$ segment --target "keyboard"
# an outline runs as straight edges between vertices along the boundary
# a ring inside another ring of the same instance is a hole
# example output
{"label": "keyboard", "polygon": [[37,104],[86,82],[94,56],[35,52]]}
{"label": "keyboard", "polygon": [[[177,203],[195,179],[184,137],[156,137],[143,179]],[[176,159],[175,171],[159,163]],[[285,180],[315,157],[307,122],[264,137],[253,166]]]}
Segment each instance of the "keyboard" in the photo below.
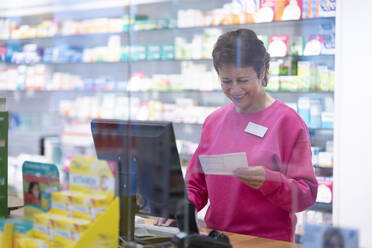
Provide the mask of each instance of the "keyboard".
{"label": "keyboard", "polygon": [[152,224],[135,224],[135,236],[138,237],[152,236],[167,237],[172,237],[176,234],[180,232],[180,230],[176,227],[156,226]]}

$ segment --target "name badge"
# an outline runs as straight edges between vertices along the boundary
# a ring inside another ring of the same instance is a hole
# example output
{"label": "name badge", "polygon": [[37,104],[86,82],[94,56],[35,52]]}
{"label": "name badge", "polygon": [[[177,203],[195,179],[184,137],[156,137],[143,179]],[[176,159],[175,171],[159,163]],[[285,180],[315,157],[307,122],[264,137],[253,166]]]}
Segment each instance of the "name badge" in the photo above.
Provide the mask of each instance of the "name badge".
{"label": "name badge", "polygon": [[266,133],[268,129],[268,128],[252,122],[249,122],[244,131],[248,133],[252,134],[261,138],[263,138]]}

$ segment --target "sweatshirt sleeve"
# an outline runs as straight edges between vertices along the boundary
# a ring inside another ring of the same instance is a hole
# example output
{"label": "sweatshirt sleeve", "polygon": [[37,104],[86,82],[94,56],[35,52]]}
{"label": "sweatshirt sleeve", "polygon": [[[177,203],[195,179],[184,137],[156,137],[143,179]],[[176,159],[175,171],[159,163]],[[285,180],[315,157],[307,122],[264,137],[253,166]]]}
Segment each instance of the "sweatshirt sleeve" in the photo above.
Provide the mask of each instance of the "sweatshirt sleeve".
{"label": "sweatshirt sleeve", "polygon": [[304,210],[311,206],[315,203],[317,195],[318,186],[312,163],[310,140],[306,127],[298,136],[291,151],[289,159],[285,169],[280,171],[274,171],[266,168],[266,179],[260,190],[263,194],[268,199],[273,203],[285,210],[289,212],[299,212]]}
{"label": "sweatshirt sleeve", "polygon": [[205,175],[202,170],[198,157],[199,153],[200,145],[196,151],[189,162],[186,173],[185,181],[186,181],[188,196],[189,201],[193,203],[198,212],[207,204],[208,200],[208,194],[207,187],[205,179]]}

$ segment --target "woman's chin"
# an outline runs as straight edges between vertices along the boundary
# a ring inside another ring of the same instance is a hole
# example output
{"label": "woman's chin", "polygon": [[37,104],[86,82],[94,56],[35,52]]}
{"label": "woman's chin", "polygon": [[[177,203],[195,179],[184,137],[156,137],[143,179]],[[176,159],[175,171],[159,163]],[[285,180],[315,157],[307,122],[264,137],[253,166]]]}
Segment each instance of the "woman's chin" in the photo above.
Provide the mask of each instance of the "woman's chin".
{"label": "woman's chin", "polygon": [[240,113],[244,113],[244,109],[242,109],[240,105],[234,103],[234,105],[236,112]]}

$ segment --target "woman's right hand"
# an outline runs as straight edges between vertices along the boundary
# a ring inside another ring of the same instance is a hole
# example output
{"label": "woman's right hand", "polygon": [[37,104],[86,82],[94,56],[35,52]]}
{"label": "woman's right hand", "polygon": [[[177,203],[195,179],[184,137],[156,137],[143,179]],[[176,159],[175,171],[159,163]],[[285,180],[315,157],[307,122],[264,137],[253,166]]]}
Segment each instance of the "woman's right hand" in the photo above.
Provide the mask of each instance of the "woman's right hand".
{"label": "woman's right hand", "polygon": [[173,226],[175,224],[175,220],[174,219],[170,219],[158,217],[155,220],[154,225],[161,226]]}

